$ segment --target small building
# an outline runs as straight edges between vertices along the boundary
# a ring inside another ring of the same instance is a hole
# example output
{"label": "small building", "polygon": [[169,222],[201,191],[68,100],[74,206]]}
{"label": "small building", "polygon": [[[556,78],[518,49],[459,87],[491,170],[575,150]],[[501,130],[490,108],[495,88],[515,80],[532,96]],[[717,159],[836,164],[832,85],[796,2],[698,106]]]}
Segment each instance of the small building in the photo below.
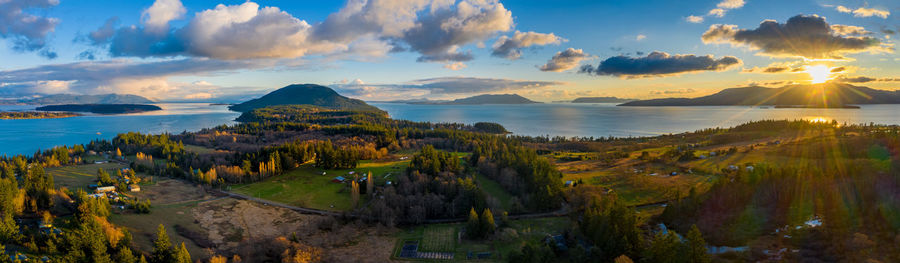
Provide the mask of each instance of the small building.
{"label": "small building", "polygon": [[95,189],[99,186],[96,184],[91,184],[90,183],[89,188],[94,189]]}
{"label": "small building", "polygon": [[111,192],[115,192],[116,189],[115,186],[103,186],[101,187],[97,187],[95,191],[98,193],[104,193]]}
{"label": "small building", "polygon": [[336,177],[331,181],[337,183],[342,183],[346,181],[346,178],[345,178],[341,176],[338,176]]}
{"label": "small building", "polygon": [[141,190],[140,186],[136,184],[132,184],[128,186],[129,191],[132,192],[140,192]]}
{"label": "small building", "polygon": [[753,172],[755,168],[752,166],[747,166],[746,169],[748,172]]}
{"label": "small building", "polygon": [[573,181],[569,180],[565,182],[564,185],[564,186],[568,187],[573,186]]}
{"label": "small building", "polygon": [[671,171],[670,176],[677,176],[678,174],[678,172],[672,172]]}

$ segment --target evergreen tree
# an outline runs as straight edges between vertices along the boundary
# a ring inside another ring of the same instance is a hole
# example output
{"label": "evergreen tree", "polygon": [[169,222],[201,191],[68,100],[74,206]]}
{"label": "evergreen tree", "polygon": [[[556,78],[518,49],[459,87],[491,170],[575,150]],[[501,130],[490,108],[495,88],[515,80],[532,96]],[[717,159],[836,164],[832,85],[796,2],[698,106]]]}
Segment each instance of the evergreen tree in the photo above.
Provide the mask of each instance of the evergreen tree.
{"label": "evergreen tree", "polygon": [[133,263],[137,260],[131,250],[127,247],[122,246],[118,251],[114,257],[115,261],[119,263]]}
{"label": "evergreen tree", "polygon": [[156,263],[168,263],[176,261],[175,252],[172,247],[169,237],[164,226],[161,223],[158,227],[157,238],[154,242],[154,249],[151,256],[151,260]]}
{"label": "evergreen tree", "polygon": [[189,253],[185,246],[184,242],[182,242],[180,248],[176,250],[175,258],[177,263],[192,263],[190,254]]}
{"label": "evergreen tree", "polygon": [[351,193],[352,205],[354,209],[358,206],[360,197],[359,188],[359,184],[355,176],[354,178],[351,182]]}
{"label": "evergreen tree", "polygon": [[682,257],[677,257],[681,251],[681,243],[673,231],[669,230],[668,233],[659,232],[655,235],[647,252],[646,250],[648,262],[669,263],[676,263]]}
{"label": "evergreen tree", "polygon": [[481,236],[481,224],[477,213],[473,206],[470,211],[467,223],[466,231],[467,235],[471,238],[476,238]]}
{"label": "evergreen tree", "polygon": [[707,252],[706,243],[702,236],[702,234],[699,230],[696,225],[692,225],[692,226],[686,237],[687,241],[686,248],[687,250],[685,254],[688,259],[688,262],[695,263],[707,263],[712,260]]}
{"label": "evergreen tree", "polygon": [[484,209],[482,214],[479,219],[480,219],[480,223],[482,231],[482,236],[487,236],[493,234],[494,231],[496,226],[495,227],[495,222],[492,213],[490,209],[486,208],[487,209]]}

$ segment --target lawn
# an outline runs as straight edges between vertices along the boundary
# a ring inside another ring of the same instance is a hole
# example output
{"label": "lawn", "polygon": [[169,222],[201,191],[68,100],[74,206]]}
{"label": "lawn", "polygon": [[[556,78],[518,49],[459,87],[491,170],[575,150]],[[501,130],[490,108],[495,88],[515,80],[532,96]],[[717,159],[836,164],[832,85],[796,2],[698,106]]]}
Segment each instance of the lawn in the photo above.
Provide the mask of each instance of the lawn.
{"label": "lawn", "polygon": [[201,146],[185,144],[184,147],[185,151],[200,154],[206,154],[215,153],[216,150],[214,149]]}
{"label": "lawn", "polygon": [[[352,208],[348,184],[336,183],[330,181],[337,176],[342,176],[349,179],[349,172],[353,171],[361,176],[371,170],[375,179],[376,184],[383,184],[408,166],[408,161],[375,162],[363,161],[354,169],[324,170],[316,168],[309,164],[300,167],[282,175],[269,178],[263,181],[234,187],[232,191],[246,195],[296,206],[335,211],[346,211]],[[361,188],[366,186],[361,184]]]}
{"label": "lawn", "polygon": [[122,227],[126,227],[132,234],[134,243],[143,251],[153,251],[153,241],[156,237],[157,226],[162,223],[166,229],[172,243],[177,246],[184,242],[191,255],[195,258],[202,258],[207,254],[205,249],[198,246],[190,239],[180,234],[176,230],[176,226],[184,231],[196,233],[205,233],[205,231],[200,225],[196,223],[191,210],[197,206],[198,201],[171,205],[153,205],[150,214],[136,214],[132,213],[120,214],[112,214],[109,218],[110,222]]}
{"label": "lawn", "polygon": [[54,177],[54,182],[57,187],[66,187],[73,191],[80,188],[88,190],[87,189],[90,184],[95,184],[97,180],[97,173],[98,169],[106,169],[111,175],[115,175],[115,171],[126,166],[116,163],[104,163],[102,164],[92,164],[69,166],[46,168],[45,172]]}
{"label": "lawn", "polygon": [[[485,252],[491,252],[491,258],[479,262],[505,262],[504,257],[514,251],[518,251],[525,243],[538,243],[548,235],[562,234],[568,226],[569,221],[565,218],[540,218],[536,219],[513,220],[508,227],[499,229],[493,238],[489,240],[470,240],[463,238],[457,243],[457,234],[465,227],[465,223],[421,225],[397,232],[397,241],[393,256],[393,259],[424,262],[467,262],[467,255],[470,251],[474,254]],[[419,252],[454,252],[454,260],[403,259],[398,257],[402,246],[407,241],[419,241]]]}

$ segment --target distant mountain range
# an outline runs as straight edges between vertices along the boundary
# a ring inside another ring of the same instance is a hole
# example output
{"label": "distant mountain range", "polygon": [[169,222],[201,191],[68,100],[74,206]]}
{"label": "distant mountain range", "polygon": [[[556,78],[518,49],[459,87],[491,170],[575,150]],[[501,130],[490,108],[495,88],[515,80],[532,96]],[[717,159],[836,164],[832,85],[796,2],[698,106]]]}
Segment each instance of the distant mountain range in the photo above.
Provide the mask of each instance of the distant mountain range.
{"label": "distant mountain range", "polygon": [[631,99],[612,97],[581,97],[575,99],[570,102],[573,103],[619,103],[633,101],[637,100],[635,99]]}
{"label": "distant mountain range", "polygon": [[135,113],[162,110],[160,107],[153,105],[129,104],[65,104],[61,105],[53,105],[38,107],[35,110],[40,111],[75,112],[87,112],[99,114],[112,114]]}
{"label": "distant mountain range", "polygon": [[255,109],[278,105],[312,105],[330,109],[358,110],[363,111],[382,111],[376,107],[369,105],[363,101],[342,96],[330,88],[324,86],[312,84],[293,84],[267,94],[259,98],[250,100],[242,103],[230,106],[230,110],[241,112],[247,112]]}
{"label": "distant mountain range", "polygon": [[419,99],[403,100],[387,101],[382,103],[401,103],[408,104],[431,105],[470,105],[493,104],[531,104],[542,103],[528,99],[516,94],[486,94],[453,100],[437,100]]}
{"label": "distant mountain range", "polygon": [[716,106],[739,105],[751,106],[756,105],[775,105],[837,108],[855,104],[900,104],[900,91],[891,91],[874,89],[842,83],[824,83],[822,84],[792,85],[776,88],[771,88],[755,86],[738,88],[730,88],[711,95],[694,98],[669,98],[633,101],[624,103],[618,106]]}
{"label": "distant mountain range", "polygon": [[15,99],[0,99],[0,104],[17,104],[40,105],[75,104],[142,104],[155,103],[153,101],[141,96],[133,95],[108,94],[94,95],[57,94],[50,95],[45,95],[37,97],[31,97]]}

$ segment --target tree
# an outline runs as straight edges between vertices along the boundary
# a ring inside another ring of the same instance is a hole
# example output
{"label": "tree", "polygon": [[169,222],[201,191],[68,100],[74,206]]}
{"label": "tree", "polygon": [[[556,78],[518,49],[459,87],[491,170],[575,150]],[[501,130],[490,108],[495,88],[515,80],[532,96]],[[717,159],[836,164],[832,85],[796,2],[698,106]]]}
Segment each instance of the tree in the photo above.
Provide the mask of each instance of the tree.
{"label": "tree", "polygon": [[374,192],[374,184],[375,184],[372,172],[370,170],[367,175],[367,184],[366,191],[367,195],[372,195]]}
{"label": "tree", "polygon": [[169,237],[164,226],[161,223],[158,227],[157,238],[154,242],[154,249],[151,255],[151,260],[156,263],[164,263],[175,262],[176,258],[175,256],[175,252],[172,247]]}
{"label": "tree", "polygon": [[124,263],[133,263],[137,260],[134,256],[131,250],[126,246],[122,246],[119,250],[114,257],[115,261],[115,262]]}
{"label": "tree", "polygon": [[712,260],[707,252],[706,243],[702,236],[702,234],[696,225],[692,225],[691,228],[686,237],[687,241],[686,247],[687,251],[686,251],[685,255],[688,259],[688,262],[695,263],[707,263]]}
{"label": "tree", "polygon": [[117,158],[121,158],[122,157],[122,153],[120,149],[118,148],[116,148],[116,156]]}
{"label": "tree", "polygon": [[493,233],[495,229],[495,223],[491,210],[487,208],[485,208],[480,218],[480,223],[482,231],[482,236],[487,236]]}
{"label": "tree", "polygon": [[175,259],[177,263],[191,263],[191,257],[184,243],[185,242],[182,242],[180,247],[181,248],[176,250]]}
{"label": "tree", "polygon": [[678,237],[671,230],[666,233],[660,232],[655,235],[651,243],[649,249],[645,252],[647,253],[646,257],[649,263],[650,262],[671,263],[678,262],[679,257],[678,256],[681,250],[681,244]]}
{"label": "tree", "polygon": [[471,238],[476,238],[481,236],[481,230],[480,228],[481,224],[477,213],[473,206],[470,211],[467,223],[466,231],[467,235]]}
{"label": "tree", "polygon": [[355,209],[358,205],[360,197],[359,188],[359,183],[358,183],[356,178],[354,178],[351,182],[351,193],[352,205]]}

